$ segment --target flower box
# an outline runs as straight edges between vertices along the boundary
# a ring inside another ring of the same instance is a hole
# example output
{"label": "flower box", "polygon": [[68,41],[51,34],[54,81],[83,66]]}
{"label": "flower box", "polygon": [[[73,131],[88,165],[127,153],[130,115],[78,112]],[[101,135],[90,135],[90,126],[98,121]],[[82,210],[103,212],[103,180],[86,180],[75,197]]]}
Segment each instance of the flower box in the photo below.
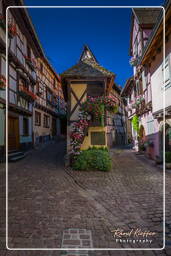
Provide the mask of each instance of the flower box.
{"label": "flower box", "polygon": [[26,88],[22,85],[19,85],[19,94],[24,97],[31,101],[34,101],[36,99],[36,95],[31,91]]}
{"label": "flower box", "polygon": [[0,90],[5,90],[6,86],[6,80],[5,76],[1,75],[0,78]]}
{"label": "flower box", "polygon": [[12,38],[16,36],[17,34],[17,29],[15,24],[9,23],[8,26],[8,33],[10,38]]}

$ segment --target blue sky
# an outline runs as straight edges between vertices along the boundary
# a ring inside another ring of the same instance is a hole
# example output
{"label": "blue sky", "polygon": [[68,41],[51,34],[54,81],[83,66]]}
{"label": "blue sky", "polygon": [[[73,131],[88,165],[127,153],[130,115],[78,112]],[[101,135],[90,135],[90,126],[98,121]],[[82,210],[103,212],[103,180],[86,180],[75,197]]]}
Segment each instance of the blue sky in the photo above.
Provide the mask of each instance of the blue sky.
{"label": "blue sky", "polygon": [[[60,73],[74,65],[79,59],[84,44],[87,44],[93,52],[100,64],[116,74],[116,82],[123,86],[125,82],[132,74],[132,69],[129,63],[129,58],[130,23],[131,9],[129,8],[125,9],[75,9],[58,9],[54,8],[38,9],[29,8],[28,10],[37,33],[46,55],[56,71]],[[25,0],[25,4],[28,6],[35,5],[39,6],[68,5],[86,6],[90,5],[109,6],[113,5],[114,6],[142,6],[159,6],[163,4],[163,0],[122,0],[118,1],[110,0],[98,0],[94,1],[90,0],[85,1],[76,0],[70,1],[72,0]]]}

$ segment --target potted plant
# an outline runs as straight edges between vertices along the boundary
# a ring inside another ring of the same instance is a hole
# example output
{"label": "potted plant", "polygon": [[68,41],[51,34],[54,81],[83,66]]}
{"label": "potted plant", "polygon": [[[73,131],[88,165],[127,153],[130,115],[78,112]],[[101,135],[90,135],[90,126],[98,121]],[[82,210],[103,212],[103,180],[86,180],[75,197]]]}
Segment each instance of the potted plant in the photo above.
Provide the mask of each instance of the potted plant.
{"label": "potted plant", "polygon": [[165,161],[166,167],[167,169],[171,169],[171,152],[165,152]]}

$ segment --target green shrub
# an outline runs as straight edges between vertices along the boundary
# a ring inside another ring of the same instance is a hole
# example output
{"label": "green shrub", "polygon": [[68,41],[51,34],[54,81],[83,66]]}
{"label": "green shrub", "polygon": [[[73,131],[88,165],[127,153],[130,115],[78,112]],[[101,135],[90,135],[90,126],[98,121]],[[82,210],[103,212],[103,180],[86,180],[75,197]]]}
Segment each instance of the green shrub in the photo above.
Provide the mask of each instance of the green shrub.
{"label": "green shrub", "polygon": [[165,152],[165,159],[166,163],[171,163],[171,152]]}
{"label": "green shrub", "polygon": [[93,147],[86,150],[81,151],[80,155],[77,156],[73,164],[73,168],[77,170],[93,170],[108,171],[110,170],[112,166],[112,162],[110,157],[108,149],[104,148],[97,148]]}

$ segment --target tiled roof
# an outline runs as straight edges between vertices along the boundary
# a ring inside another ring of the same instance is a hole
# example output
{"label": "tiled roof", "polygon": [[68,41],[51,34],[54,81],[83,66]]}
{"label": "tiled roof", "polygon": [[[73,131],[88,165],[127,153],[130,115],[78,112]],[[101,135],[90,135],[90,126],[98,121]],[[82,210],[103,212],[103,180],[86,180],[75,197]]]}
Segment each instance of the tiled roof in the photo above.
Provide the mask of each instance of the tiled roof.
{"label": "tiled roof", "polygon": [[160,8],[134,8],[133,10],[138,20],[139,24],[154,24],[156,23],[159,16],[159,14],[161,10]]}

